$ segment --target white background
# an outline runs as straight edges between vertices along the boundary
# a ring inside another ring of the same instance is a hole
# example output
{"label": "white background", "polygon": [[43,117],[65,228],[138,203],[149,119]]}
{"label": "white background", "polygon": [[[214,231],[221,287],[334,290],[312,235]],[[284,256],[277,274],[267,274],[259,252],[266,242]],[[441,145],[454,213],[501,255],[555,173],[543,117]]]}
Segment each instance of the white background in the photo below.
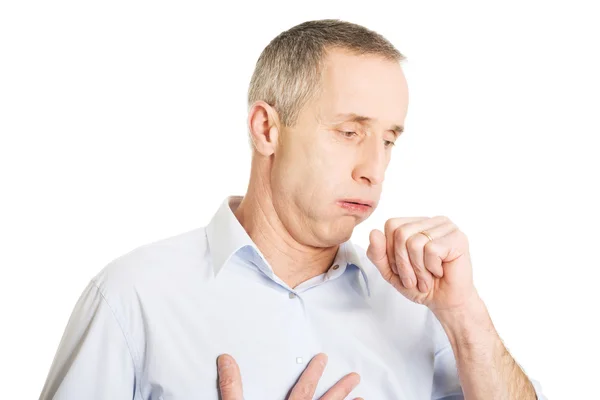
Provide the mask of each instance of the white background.
{"label": "white background", "polygon": [[310,19],[338,18],[361,24],[386,36],[408,59],[403,65],[408,80],[410,102],[405,132],[394,149],[379,209],[355,230],[355,240],[366,248],[369,231],[392,217],[447,215],[469,236],[476,284],[509,351],[532,378],[540,381],[547,396],[553,399],[586,399],[597,394],[599,346],[599,172],[600,106],[599,15],[589,2],[441,2],[252,2],[203,5],[199,2],[63,1],[5,1],[0,7],[0,266],[0,303],[1,319],[0,362],[3,399],[37,399],[72,309],[88,280],[114,258],[141,245],[205,225],[227,194],[244,195],[249,175],[250,152],[246,135],[246,92],[256,59],[271,39],[284,30]]}

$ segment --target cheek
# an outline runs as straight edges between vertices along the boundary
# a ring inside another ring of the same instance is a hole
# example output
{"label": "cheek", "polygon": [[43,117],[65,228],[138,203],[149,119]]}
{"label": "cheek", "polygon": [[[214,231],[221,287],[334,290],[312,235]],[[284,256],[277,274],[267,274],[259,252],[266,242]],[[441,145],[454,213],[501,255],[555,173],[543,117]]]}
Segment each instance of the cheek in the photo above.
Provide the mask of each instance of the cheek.
{"label": "cheek", "polygon": [[315,157],[314,159],[310,160],[309,164],[305,167],[312,180],[313,179],[320,184],[337,184],[340,180],[343,167],[342,163],[336,158]]}
{"label": "cheek", "polygon": [[311,192],[320,191],[320,197],[335,192],[335,188],[347,180],[351,174],[350,161],[347,154],[343,155],[338,151],[340,144],[314,142],[308,143],[293,143],[295,151],[287,151],[282,154],[278,161],[277,157],[274,166],[277,170],[277,177],[281,185],[290,189],[294,188]]}

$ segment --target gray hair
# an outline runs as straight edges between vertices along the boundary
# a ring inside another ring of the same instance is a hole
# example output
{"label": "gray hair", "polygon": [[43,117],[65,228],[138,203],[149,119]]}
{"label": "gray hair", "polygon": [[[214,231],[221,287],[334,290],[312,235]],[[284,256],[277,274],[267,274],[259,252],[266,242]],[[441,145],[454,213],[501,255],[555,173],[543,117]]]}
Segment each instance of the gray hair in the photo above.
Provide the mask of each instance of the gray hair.
{"label": "gray hair", "polygon": [[358,55],[364,54],[381,56],[387,60],[401,62],[406,58],[386,39],[381,35],[360,25],[336,19],[324,19],[304,22],[283,32],[276,37],[265,47],[257,61],[248,90],[248,111],[254,102],[261,100],[275,108],[284,127],[292,127],[296,124],[299,113],[303,106],[320,92],[324,55],[329,49],[340,48]]}

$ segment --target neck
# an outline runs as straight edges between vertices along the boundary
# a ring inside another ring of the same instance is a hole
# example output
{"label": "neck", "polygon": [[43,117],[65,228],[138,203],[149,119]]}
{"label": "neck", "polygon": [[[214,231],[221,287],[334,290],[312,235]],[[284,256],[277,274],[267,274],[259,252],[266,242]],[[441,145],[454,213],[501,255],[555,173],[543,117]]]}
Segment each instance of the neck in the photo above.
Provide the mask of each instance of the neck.
{"label": "neck", "polygon": [[274,273],[290,287],[294,288],[306,280],[324,273],[329,269],[335,258],[339,245],[328,247],[317,247],[309,246],[299,242],[291,236],[281,221],[274,207],[269,191],[262,191],[252,190],[253,185],[251,184],[248,191],[235,211],[234,214],[247,233],[263,254],[271,266]]}

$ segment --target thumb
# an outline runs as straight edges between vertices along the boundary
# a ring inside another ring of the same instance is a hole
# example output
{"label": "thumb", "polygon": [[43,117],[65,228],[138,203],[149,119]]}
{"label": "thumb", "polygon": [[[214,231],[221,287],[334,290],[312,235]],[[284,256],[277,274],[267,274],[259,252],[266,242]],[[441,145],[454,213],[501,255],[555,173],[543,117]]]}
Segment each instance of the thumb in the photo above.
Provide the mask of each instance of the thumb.
{"label": "thumb", "polygon": [[370,243],[366,253],[367,256],[378,269],[385,280],[389,281],[391,278],[393,273],[388,260],[387,253],[386,236],[380,231],[376,229],[371,231],[369,238]]}
{"label": "thumb", "polygon": [[227,354],[223,354],[217,358],[218,381],[221,397],[222,400],[243,400],[242,383],[240,371],[238,366],[233,357]]}

